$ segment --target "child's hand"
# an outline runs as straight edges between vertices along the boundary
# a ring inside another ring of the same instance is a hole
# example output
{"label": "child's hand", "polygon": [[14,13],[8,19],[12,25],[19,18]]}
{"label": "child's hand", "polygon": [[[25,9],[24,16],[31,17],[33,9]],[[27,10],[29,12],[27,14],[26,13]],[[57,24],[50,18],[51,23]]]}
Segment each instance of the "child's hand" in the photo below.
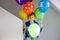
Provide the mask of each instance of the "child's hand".
{"label": "child's hand", "polygon": [[25,29],[26,28],[24,24],[23,28]]}
{"label": "child's hand", "polygon": [[41,22],[40,27],[43,28],[44,24],[42,23]]}
{"label": "child's hand", "polygon": [[24,34],[26,30],[26,26],[24,25],[23,25],[23,32]]}
{"label": "child's hand", "polygon": [[44,25],[42,21],[40,24],[41,29],[40,27],[40,31],[41,33]]}

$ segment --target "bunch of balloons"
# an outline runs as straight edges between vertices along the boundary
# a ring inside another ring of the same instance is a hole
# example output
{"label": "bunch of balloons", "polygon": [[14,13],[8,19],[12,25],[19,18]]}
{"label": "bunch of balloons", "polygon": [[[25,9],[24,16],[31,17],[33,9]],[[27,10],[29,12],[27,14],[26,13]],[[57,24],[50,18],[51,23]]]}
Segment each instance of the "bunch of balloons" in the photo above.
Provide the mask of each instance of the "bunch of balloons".
{"label": "bunch of balloons", "polygon": [[[50,5],[49,0],[39,0],[39,3],[38,3],[38,8],[35,9],[35,11],[34,11],[34,5],[33,2],[32,2],[33,0],[16,0],[16,1],[19,5],[24,5],[24,7],[20,9],[19,15],[21,19],[25,20],[29,14],[30,15],[31,13],[34,12],[34,15],[35,15],[36,19],[38,19],[38,20],[43,20],[44,16],[45,13],[48,9]],[[23,10],[23,12],[20,11]],[[22,15],[22,14],[24,14]],[[24,16],[23,16],[24,15]]]}
{"label": "bunch of balloons", "polygon": [[34,5],[32,1],[33,0],[16,0],[16,2],[20,5],[24,5],[24,7],[19,10],[19,16],[22,20],[26,20],[27,16],[33,13],[31,12],[34,12]]}
{"label": "bunch of balloons", "polygon": [[42,21],[44,17],[45,12],[47,11],[50,5],[49,0],[39,0],[38,7],[39,8],[36,8],[34,12],[35,14],[36,19],[41,20]]}

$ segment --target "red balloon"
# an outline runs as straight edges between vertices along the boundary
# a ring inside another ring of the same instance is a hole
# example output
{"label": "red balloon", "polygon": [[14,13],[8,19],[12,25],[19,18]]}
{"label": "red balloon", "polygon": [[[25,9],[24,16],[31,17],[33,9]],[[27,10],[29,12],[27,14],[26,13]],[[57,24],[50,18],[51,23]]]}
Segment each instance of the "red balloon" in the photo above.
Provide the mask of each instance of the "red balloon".
{"label": "red balloon", "polygon": [[24,10],[27,15],[30,15],[34,10],[34,4],[31,2],[26,2],[26,4],[24,6]]}

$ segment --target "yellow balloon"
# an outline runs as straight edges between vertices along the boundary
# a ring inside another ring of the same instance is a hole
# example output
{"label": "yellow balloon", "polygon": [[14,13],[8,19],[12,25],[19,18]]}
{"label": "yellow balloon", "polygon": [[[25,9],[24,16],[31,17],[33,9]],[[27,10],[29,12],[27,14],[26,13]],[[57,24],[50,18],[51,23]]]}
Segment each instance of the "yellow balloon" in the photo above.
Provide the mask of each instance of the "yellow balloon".
{"label": "yellow balloon", "polygon": [[27,15],[24,11],[23,8],[19,10],[19,16],[22,20],[26,20],[27,19]]}

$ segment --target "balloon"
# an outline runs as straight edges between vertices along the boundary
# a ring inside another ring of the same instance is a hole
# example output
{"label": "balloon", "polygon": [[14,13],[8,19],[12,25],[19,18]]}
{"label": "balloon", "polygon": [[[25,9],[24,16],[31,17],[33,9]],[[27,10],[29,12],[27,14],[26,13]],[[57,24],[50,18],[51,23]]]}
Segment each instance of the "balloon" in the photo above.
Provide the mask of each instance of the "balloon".
{"label": "balloon", "polygon": [[32,0],[27,0],[27,2],[32,2]]}
{"label": "balloon", "polygon": [[30,15],[34,10],[34,4],[31,2],[26,2],[26,4],[24,6],[24,10],[27,15]]}
{"label": "balloon", "polygon": [[16,1],[19,5],[23,5],[27,0],[16,0]]}
{"label": "balloon", "polygon": [[27,16],[23,9],[20,9],[19,12],[19,17],[23,20],[27,19]]}
{"label": "balloon", "polygon": [[40,28],[39,25],[35,24],[37,23],[32,23],[29,27],[28,29],[30,36],[34,38],[38,36],[40,32]]}
{"label": "balloon", "polygon": [[45,13],[48,9],[50,5],[49,1],[47,0],[40,0],[39,5],[40,10]]}
{"label": "balloon", "polygon": [[41,20],[43,20],[44,16],[44,12],[43,14],[39,8],[36,8],[35,12],[34,10],[34,14],[36,18],[36,19]]}
{"label": "balloon", "polygon": [[29,1],[32,2],[32,0],[16,0],[16,1],[19,5],[23,5],[25,3]]}

